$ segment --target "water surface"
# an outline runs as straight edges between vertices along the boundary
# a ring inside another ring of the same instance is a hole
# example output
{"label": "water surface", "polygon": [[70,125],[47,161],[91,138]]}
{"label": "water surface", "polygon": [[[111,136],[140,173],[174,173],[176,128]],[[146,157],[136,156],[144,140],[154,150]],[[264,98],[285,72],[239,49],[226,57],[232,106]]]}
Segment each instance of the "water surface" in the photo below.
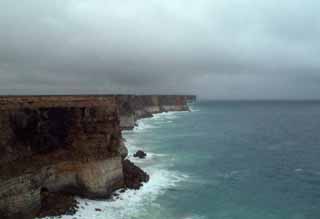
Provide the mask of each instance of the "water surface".
{"label": "water surface", "polygon": [[[138,149],[144,149],[148,154],[146,161],[133,159],[151,175],[151,180],[139,191],[131,191],[120,195],[120,199],[112,202],[99,202],[87,201],[88,205],[77,214],[78,218],[153,219],[269,219],[320,219],[320,102],[230,102],[226,101],[212,102],[198,102],[192,106],[192,112],[173,112],[160,114],[150,119],[144,119],[139,122],[140,126],[133,131],[129,131],[124,134],[131,154]],[[96,206],[103,208],[103,212],[94,212]]]}

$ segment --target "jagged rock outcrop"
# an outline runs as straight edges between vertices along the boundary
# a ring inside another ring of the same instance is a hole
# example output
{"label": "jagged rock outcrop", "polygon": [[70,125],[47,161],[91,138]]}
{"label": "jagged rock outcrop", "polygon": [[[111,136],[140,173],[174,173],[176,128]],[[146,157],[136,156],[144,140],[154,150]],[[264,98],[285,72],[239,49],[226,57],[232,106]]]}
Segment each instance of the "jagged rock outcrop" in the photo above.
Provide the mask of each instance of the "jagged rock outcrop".
{"label": "jagged rock outcrop", "polygon": [[[164,96],[107,95],[103,96],[38,96],[0,97],[0,218],[33,218],[40,210],[43,199],[41,195],[42,190],[53,194],[58,193],[83,196],[90,198],[107,198],[114,190],[125,186],[125,182],[133,181],[132,187],[136,188],[141,185],[141,181],[147,181],[148,177],[130,163],[124,160],[128,153],[121,136],[121,129],[132,129],[137,119],[150,116],[154,113],[175,110],[188,110],[187,102],[192,97],[188,96]],[[135,179],[134,174],[139,174]]]}
{"label": "jagged rock outcrop", "polygon": [[123,161],[123,165],[124,181],[125,187],[131,189],[139,189],[142,185],[143,182],[148,182],[149,180],[149,175],[138,167],[133,163],[129,160],[128,161],[127,159]]}

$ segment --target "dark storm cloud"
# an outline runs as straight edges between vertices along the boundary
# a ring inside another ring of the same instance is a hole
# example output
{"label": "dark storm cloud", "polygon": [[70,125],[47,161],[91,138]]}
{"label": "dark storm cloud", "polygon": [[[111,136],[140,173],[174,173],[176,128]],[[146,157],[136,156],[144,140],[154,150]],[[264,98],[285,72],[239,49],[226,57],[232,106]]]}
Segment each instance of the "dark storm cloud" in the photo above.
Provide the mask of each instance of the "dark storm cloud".
{"label": "dark storm cloud", "polygon": [[281,1],[231,0],[139,0],[135,1],[79,0],[56,0],[52,1],[42,0],[1,0],[0,5],[0,92],[13,94],[22,93],[178,93],[196,93],[203,97],[216,98],[320,98],[320,64],[319,60],[320,46],[318,42],[320,35],[320,16],[318,12],[320,8],[318,1],[285,0]]}

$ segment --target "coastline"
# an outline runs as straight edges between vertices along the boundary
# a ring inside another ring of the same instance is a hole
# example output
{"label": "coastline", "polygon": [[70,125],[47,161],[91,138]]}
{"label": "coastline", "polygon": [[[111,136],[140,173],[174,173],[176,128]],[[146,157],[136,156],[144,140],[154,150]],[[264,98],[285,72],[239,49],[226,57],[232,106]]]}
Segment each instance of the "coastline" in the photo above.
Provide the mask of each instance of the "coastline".
{"label": "coastline", "polygon": [[[0,97],[0,119],[2,123],[0,139],[2,153],[0,159],[1,168],[0,189],[0,214],[4,218],[33,218],[37,213],[42,205],[47,202],[48,194],[63,193],[93,199],[105,199],[111,196],[118,189],[129,187],[126,183],[126,175],[123,162],[127,155],[127,149],[123,142],[122,130],[135,127],[136,123],[143,118],[151,117],[156,113],[172,111],[189,111],[188,100],[196,98],[194,96],[160,95],[139,96],[133,95],[118,96],[38,96]],[[127,127],[122,126],[123,116],[131,116],[131,121]],[[139,177],[139,184],[149,177],[130,174],[134,181]],[[137,168],[137,172],[145,173]],[[47,209],[51,209],[49,204]]]}
{"label": "coastline", "polygon": [[[177,116],[189,111],[171,111],[169,112],[154,113],[152,117],[141,118],[137,120],[137,125],[131,130],[123,130],[123,136],[128,152],[128,158],[150,175],[150,181],[146,183],[138,190],[127,189],[124,193],[120,189],[114,192],[110,199],[102,200],[85,199],[78,197],[76,199],[79,203],[79,210],[73,215],[64,215],[53,217],[46,217],[43,219],[75,219],[87,219],[89,218],[102,219],[108,218],[113,219],[125,219],[136,214],[142,214],[146,210],[144,208],[159,196],[168,190],[172,189],[189,177],[181,173],[172,172],[161,166],[161,158],[170,155],[166,154],[161,154],[153,152],[148,145],[138,145],[134,138],[143,138],[145,134],[159,128],[155,123],[157,120],[161,120],[165,123],[174,123]],[[142,149],[147,153],[147,157],[144,159],[134,158],[133,155],[138,149]]]}

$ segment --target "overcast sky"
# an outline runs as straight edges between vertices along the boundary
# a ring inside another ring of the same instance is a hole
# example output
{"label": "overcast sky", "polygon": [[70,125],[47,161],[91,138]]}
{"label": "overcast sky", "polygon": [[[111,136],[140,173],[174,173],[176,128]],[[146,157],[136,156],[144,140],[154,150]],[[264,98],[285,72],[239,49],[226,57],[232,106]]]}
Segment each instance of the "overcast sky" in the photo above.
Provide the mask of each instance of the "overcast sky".
{"label": "overcast sky", "polygon": [[225,99],[294,98],[301,99],[305,98],[312,99],[320,97],[320,1],[314,0],[137,0],[0,0],[0,94],[100,93],[194,93],[203,98]]}

